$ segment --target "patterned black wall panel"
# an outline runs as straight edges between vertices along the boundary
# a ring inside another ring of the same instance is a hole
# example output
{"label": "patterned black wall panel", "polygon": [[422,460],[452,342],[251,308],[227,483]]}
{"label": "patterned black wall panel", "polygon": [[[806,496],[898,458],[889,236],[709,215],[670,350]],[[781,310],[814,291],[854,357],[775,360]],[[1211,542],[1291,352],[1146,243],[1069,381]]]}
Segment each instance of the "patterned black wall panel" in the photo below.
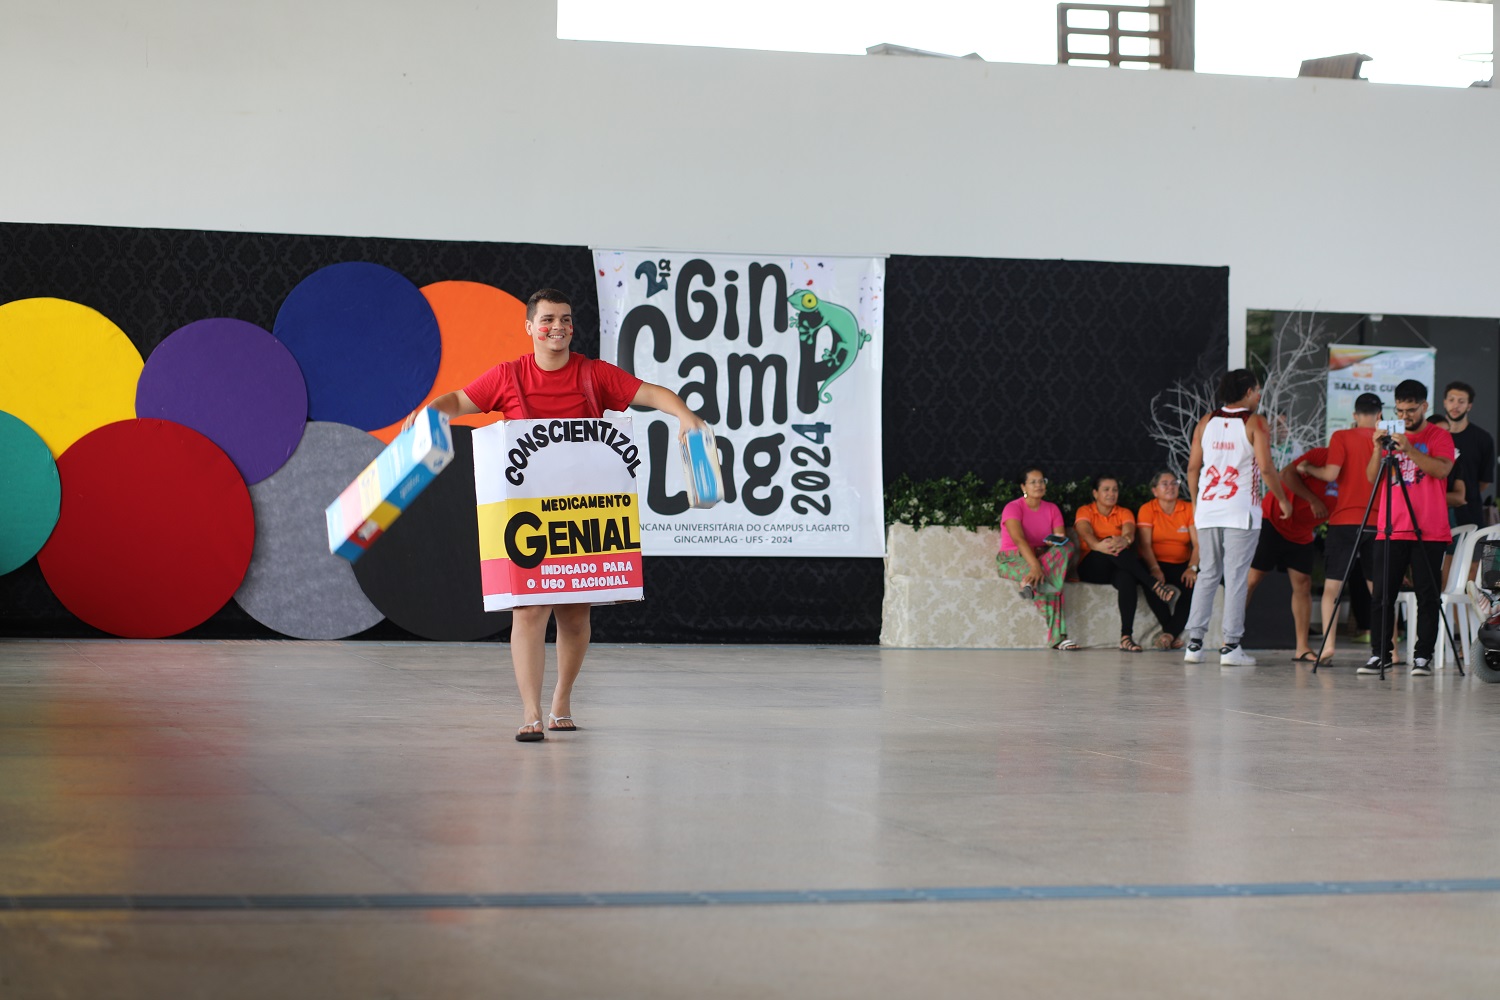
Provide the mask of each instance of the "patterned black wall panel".
{"label": "patterned black wall panel", "polygon": [[1077,261],[894,256],[887,263],[883,407],[884,474],[888,483],[903,472],[919,479],[975,472],[987,481],[1017,477],[1020,463],[1039,460],[1053,478],[1073,479],[1105,471],[1143,481],[1166,457],[1144,430],[1149,400],[1177,379],[1194,373],[1207,350],[1213,367],[1221,363],[1227,341],[1228,268]]}
{"label": "patterned black wall panel", "polygon": [[[892,257],[888,265],[885,328],[884,474],[924,477],[976,471],[988,479],[1011,474],[1021,458],[1038,453],[1065,476],[1083,475],[1101,464],[1142,477],[1160,460],[1139,426],[1151,394],[1191,369],[1206,345],[1221,353],[1226,334],[1227,273],[1225,269],[1054,261]],[[168,334],[194,320],[227,315],[272,328],[277,308],[296,283],[320,267],[343,261],[367,261],[391,267],[419,285],[453,279],[485,282],[523,298],[537,287],[554,284],[575,294],[579,350],[596,354],[598,324],[590,252],[583,247],[14,224],[0,224],[0,302],[49,295],[89,305],[118,323],[145,356]],[[646,603],[598,609],[593,633],[598,641],[693,642],[876,642],[879,634],[883,567],[876,559],[660,558],[646,561]],[[0,578],[0,635],[94,636],[101,634],[70,615],[49,591],[34,561]],[[188,635],[207,638],[265,638],[270,632],[232,604]],[[387,621],[362,635],[372,639],[406,638],[404,632]]]}

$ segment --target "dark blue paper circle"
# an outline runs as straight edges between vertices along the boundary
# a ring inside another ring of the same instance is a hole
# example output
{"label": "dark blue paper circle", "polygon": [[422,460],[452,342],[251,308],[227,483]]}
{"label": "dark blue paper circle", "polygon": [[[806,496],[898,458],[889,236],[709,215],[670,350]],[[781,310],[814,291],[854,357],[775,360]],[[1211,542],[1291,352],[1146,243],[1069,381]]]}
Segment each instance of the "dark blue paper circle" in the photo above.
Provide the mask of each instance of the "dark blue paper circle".
{"label": "dark blue paper circle", "polygon": [[154,349],[145,363],[136,389],[137,416],[166,419],[191,427],[213,441],[229,456],[247,484],[255,484],[280,469],[299,445],[307,419],[307,392],[299,365],[287,348],[259,326],[239,319],[217,318],[193,322],[172,333]]}
{"label": "dark blue paper circle", "polygon": [[423,402],[437,375],[442,346],[436,317],[422,292],[400,273],[366,262],[346,262],[325,267],[308,276],[291,291],[279,310],[272,332],[295,356],[306,380],[309,420],[345,423],[368,431],[383,428],[405,416]]}

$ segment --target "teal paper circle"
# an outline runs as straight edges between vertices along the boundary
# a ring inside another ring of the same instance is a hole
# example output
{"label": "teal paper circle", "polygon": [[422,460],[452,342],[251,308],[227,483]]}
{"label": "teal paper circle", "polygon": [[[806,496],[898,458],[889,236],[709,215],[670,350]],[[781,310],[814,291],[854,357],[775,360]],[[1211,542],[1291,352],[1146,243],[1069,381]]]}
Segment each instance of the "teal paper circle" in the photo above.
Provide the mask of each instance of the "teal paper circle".
{"label": "teal paper circle", "polygon": [[46,443],[28,424],[8,412],[0,411],[0,496],[0,574],[8,573],[22,566],[37,554],[50,536],[58,520],[60,505],[60,483],[56,464]]}

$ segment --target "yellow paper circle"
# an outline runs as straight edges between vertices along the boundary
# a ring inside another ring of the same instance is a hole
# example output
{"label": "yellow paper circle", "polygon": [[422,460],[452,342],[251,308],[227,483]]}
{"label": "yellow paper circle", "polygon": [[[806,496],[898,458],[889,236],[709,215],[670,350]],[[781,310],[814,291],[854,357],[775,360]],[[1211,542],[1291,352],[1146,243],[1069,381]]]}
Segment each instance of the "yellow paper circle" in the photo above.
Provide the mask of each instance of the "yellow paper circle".
{"label": "yellow paper circle", "polygon": [[56,459],[78,438],[106,424],[135,417],[135,393],[144,362],[138,350],[121,329],[95,309],[54,297],[16,300],[0,306],[0,408],[23,420],[44,440]]}

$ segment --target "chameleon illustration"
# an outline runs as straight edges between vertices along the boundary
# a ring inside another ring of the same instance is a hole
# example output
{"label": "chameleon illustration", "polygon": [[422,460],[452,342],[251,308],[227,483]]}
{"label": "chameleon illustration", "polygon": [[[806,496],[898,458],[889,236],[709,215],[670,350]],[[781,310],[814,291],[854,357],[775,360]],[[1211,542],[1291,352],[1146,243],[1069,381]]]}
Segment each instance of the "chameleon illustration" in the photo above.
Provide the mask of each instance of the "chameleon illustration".
{"label": "chameleon illustration", "polygon": [[809,344],[813,343],[819,330],[825,327],[832,333],[833,341],[820,360],[833,363],[833,370],[819,387],[819,399],[825,403],[832,401],[831,393],[826,391],[829,385],[852,367],[863,344],[871,340],[872,336],[860,329],[856,315],[844,306],[821,300],[815,293],[804,289],[789,295],[788,301],[797,312],[796,327],[800,341]]}

